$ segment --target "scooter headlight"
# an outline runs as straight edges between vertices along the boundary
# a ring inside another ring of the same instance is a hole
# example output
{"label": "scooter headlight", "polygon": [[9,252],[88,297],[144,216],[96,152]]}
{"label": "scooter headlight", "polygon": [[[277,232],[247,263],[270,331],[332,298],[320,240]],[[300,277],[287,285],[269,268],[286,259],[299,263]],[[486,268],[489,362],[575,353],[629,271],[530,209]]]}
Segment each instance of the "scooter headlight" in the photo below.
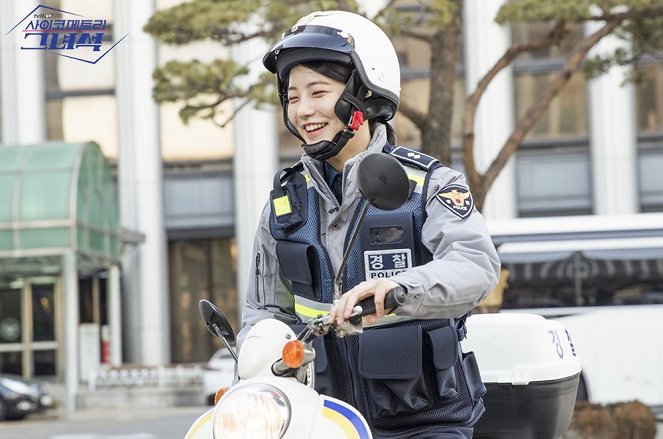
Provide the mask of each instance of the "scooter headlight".
{"label": "scooter headlight", "polygon": [[290,421],[291,409],[289,401],[285,394],[276,388],[268,385],[256,383],[229,390],[218,403],[215,409],[213,419],[213,435],[215,439],[234,439],[281,438],[287,429]]}

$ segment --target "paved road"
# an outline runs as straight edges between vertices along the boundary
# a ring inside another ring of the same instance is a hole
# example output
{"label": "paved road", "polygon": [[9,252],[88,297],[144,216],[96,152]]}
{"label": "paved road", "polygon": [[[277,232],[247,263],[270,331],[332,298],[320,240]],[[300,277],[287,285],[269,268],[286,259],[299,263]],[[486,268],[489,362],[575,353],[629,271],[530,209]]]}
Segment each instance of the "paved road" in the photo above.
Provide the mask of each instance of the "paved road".
{"label": "paved road", "polygon": [[189,427],[198,416],[209,408],[202,406],[200,407],[172,407],[160,409],[155,408],[135,410],[81,410],[69,415],[48,414],[44,416],[34,416],[21,421],[10,421],[0,423],[0,439],[163,439],[182,439]]}
{"label": "paved road", "polygon": [[[38,416],[34,416],[21,421],[10,421],[0,423],[0,439],[156,439],[182,439],[189,427],[197,417],[209,408],[204,406],[198,407],[178,407],[123,410],[81,410],[69,415],[54,413]],[[655,439],[663,439],[663,424],[659,423],[658,433]]]}

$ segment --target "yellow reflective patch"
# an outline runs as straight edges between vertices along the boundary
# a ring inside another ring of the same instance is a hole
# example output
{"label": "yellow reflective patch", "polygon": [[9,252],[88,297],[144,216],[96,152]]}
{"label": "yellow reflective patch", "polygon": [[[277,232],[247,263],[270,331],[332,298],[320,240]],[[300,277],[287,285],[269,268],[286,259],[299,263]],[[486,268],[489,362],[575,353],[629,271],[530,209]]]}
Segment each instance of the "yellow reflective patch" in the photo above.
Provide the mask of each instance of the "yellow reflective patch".
{"label": "yellow reflective patch", "polygon": [[277,198],[273,200],[274,211],[276,216],[280,216],[292,213],[292,210],[288,196],[284,194],[284,196]]}
{"label": "yellow reflective patch", "polygon": [[323,310],[311,308],[301,304],[297,303],[295,305],[295,312],[300,316],[310,318],[316,318],[321,315],[326,315],[330,312],[327,310]]}
{"label": "yellow reflective patch", "polygon": [[421,177],[413,174],[408,174],[408,179],[413,181],[418,185],[423,185],[424,183],[424,178]]}

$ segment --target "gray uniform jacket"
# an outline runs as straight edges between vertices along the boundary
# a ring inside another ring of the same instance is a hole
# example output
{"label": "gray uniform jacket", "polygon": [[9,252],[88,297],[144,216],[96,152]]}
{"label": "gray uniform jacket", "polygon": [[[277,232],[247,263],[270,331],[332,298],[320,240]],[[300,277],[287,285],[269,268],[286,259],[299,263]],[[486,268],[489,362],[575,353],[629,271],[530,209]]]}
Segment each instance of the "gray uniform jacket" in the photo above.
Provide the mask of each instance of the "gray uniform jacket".
{"label": "gray uniform jacket", "polygon": [[[442,319],[459,317],[471,310],[495,287],[499,274],[500,262],[483,217],[474,207],[469,216],[462,218],[445,207],[436,195],[440,190],[453,183],[467,187],[463,174],[446,167],[440,167],[432,171],[428,188],[426,208],[427,217],[422,230],[423,243],[433,256],[432,262],[411,268],[390,278],[408,290],[407,302],[394,311],[398,316],[421,319]],[[269,201],[263,210],[254,243],[253,256],[255,271],[250,280],[242,315],[242,328],[237,338],[239,348],[251,326],[262,319],[276,317],[286,321],[295,319],[294,298],[288,287],[288,281],[281,277],[276,252],[276,241],[271,235],[269,226],[270,206]],[[343,173],[343,197],[340,205],[325,181],[321,162],[304,155],[302,161],[320,198],[321,242],[325,245],[335,272],[341,264],[345,239],[354,213],[361,197],[357,187],[356,164],[369,154],[381,153],[383,146],[387,143],[385,126],[377,125],[367,150],[347,161]]]}

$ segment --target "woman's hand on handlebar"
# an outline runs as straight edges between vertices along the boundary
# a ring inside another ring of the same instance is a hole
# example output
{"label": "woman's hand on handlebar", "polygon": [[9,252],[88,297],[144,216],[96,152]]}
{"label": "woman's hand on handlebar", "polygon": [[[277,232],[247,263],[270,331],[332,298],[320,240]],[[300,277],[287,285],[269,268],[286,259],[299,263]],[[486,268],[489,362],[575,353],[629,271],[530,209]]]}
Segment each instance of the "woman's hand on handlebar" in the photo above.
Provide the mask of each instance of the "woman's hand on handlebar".
{"label": "woman's hand on handlebar", "polygon": [[340,298],[330,312],[330,322],[335,320],[338,326],[350,317],[355,306],[360,300],[373,296],[376,310],[374,314],[369,314],[364,317],[366,323],[370,325],[385,315],[384,304],[384,300],[385,296],[390,290],[400,286],[395,282],[385,278],[378,279],[362,282],[344,294]]}

